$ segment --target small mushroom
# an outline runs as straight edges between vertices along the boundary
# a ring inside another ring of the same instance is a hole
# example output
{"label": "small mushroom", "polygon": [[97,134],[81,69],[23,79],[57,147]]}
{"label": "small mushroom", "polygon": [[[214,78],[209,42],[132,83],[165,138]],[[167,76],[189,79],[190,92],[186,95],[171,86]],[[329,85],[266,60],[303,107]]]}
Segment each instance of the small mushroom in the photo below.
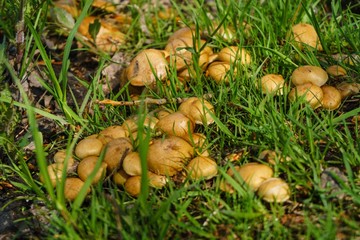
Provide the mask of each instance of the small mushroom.
{"label": "small mushroom", "polygon": [[138,152],[131,152],[127,154],[123,161],[122,168],[123,166],[123,170],[127,173],[125,174],[132,176],[141,175],[142,170],[141,169],[141,161],[140,156]]}
{"label": "small mushroom", "polygon": [[302,49],[307,45],[311,47],[320,51],[324,50],[323,49],[321,43],[320,43],[318,35],[315,29],[312,25],[304,23],[301,23],[297,24],[292,27],[292,31],[294,36],[295,41],[299,43],[299,48]]}
{"label": "small mushroom", "polygon": [[127,180],[130,176],[122,169],[121,169],[115,173],[114,172],[113,179],[113,180],[115,184],[123,186]]}
{"label": "small mushroom", "polygon": [[[74,177],[70,177],[65,179],[64,192],[64,198],[70,201],[74,201],[78,195],[84,184],[84,182],[79,178]],[[87,195],[90,191],[90,188],[87,189]]]}
{"label": "small mushroom", "polygon": [[147,157],[147,161],[149,170],[157,174],[164,175],[172,176],[183,169],[188,160],[193,156],[194,149],[190,144],[181,138],[176,136],[169,136],[164,139],[155,139],[149,147]]}
{"label": "small mushroom", "polygon": [[283,180],[279,178],[270,178],[262,182],[262,183],[259,187],[257,192],[259,196],[263,199],[268,202],[275,202],[279,203],[284,202],[290,198],[290,192],[288,184]]}
{"label": "small mushroom", "polygon": [[273,165],[277,164],[276,163],[276,160],[279,160],[281,162],[287,161],[291,161],[291,158],[287,156],[285,158],[281,156],[281,153],[277,153],[276,151],[272,150],[264,150],[262,151],[261,151],[258,158],[262,160],[264,160]]}
{"label": "small mushroom", "polygon": [[350,96],[354,95],[360,92],[360,83],[355,83],[343,82],[339,84],[336,87],[340,92],[342,99],[343,99]]}
{"label": "small mushroom", "polygon": [[191,179],[195,180],[200,179],[205,179],[207,180],[213,178],[218,172],[218,167],[216,163],[212,158],[208,157],[199,156],[194,158],[190,161],[186,167],[186,169]]}
{"label": "small mushroom", "polygon": [[267,94],[271,94],[282,95],[285,81],[282,75],[276,74],[268,74],[264,76],[263,76],[260,81],[262,90],[263,93]]}
{"label": "small mushroom", "polygon": [[329,66],[326,70],[327,73],[331,76],[335,77],[339,77],[347,75],[347,71],[342,67],[338,65],[331,65],[333,66]]}
{"label": "small mushroom", "polygon": [[122,127],[124,126],[116,125],[112,125],[114,126],[110,126],[99,132],[100,137],[101,136],[108,137],[112,139],[115,139],[123,137],[127,137],[127,131]]}
{"label": "small mushroom", "polygon": [[169,135],[172,135],[182,137],[188,135],[193,132],[194,128],[194,123],[186,116],[181,112],[177,111],[166,116],[159,120],[156,125],[156,129],[160,130],[160,131]]}
{"label": "small mushroom", "polygon": [[213,123],[214,121],[213,117],[210,115],[214,114],[214,106],[209,102],[207,100],[195,97],[190,97],[182,103],[180,105],[178,109],[181,112],[190,119],[197,124],[205,125],[205,126]]}
{"label": "small mushroom", "polygon": [[[208,76],[212,78],[215,82],[219,84],[224,82],[225,83],[229,83],[231,78],[231,75],[229,74],[231,69],[232,68],[230,64],[226,62],[212,62],[208,67],[206,72],[206,76]],[[235,74],[237,71],[235,67],[233,67],[233,73]]]}
{"label": "small mushroom", "polygon": [[328,75],[326,71],[319,67],[315,66],[305,65],[306,66],[301,66],[294,70],[291,76],[291,80],[294,85],[299,86],[297,85],[302,85],[306,83],[311,83],[320,87],[326,83],[328,79]]}
{"label": "small mushroom", "polygon": [[323,98],[323,92],[321,88],[317,86],[310,83],[305,84],[297,86],[291,90],[288,96],[289,100],[293,102],[300,98],[304,100],[314,109],[315,109],[321,106],[321,102]]}
{"label": "small mushroom", "polygon": [[240,48],[236,46],[229,46],[229,47],[222,48],[218,54],[218,58],[221,62],[225,62],[229,64],[236,63],[234,62],[241,61],[239,62],[243,65],[249,65],[251,62],[251,57],[248,51],[243,48]]}
{"label": "small mushroom", "polygon": [[107,165],[107,169],[110,171],[121,167],[122,161],[123,159],[126,155],[127,154],[133,150],[133,147],[129,138],[119,138],[111,141],[105,146],[106,148],[106,152],[103,160]]}
{"label": "small mushroom", "polygon": [[166,52],[154,49],[147,49],[140,52],[131,62],[126,71],[127,78],[131,85],[136,86],[148,86],[152,89],[156,84],[157,79],[163,81],[167,78],[168,64],[166,57],[167,53]]}
{"label": "small mushroom", "polygon": [[124,186],[125,191],[131,196],[134,197],[138,197],[141,191],[141,176],[132,176],[128,178],[125,183]]}
{"label": "small mushroom", "polygon": [[[64,164],[64,163],[66,159],[66,150],[58,150],[60,151],[56,152],[53,158],[55,163],[59,163]],[[73,166],[75,161],[72,155],[71,154],[68,158],[68,161],[67,170],[70,170],[72,166]]]}
{"label": "small mushroom", "polygon": [[247,185],[252,189],[256,191],[262,182],[269,178],[273,177],[273,169],[268,166],[263,164],[255,163],[247,163],[247,164],[240,166],[240,167],[237,171]]}
{"label": "small mushroom", "polygon": [[[54,163],[47,166],[47,171],[51,182],[53,187],[55,187],[59,181],[62,177],[62,173],[64,168],[64,165],[61,163]],[[43,175],[40,175],[40,180],[43,184],[45,181]]]}
{"label": "small mushroom", "polygon": [[340,91],[335,88],[335,87],[327,85],[325,85],[321,87],[321,88],[323,92],[323,98],[321,102],[323,108],[327,109],[328,110],[334,110],[338,108],[340,106],[342,98]]}
{"label": "small mushroom", "polygon": [[176,39],[183,38],[187,38],[192,39],[195,35],[194,31],[193,29],[188,27],[184,27],[184,28],[179,29],[176,31],[169,37],[168,42],[169,43]]}
{"label": "small mushroom", "polygon": [[103,146],[103,144],[101,140],[95,138],[89,137],[91,138],[85,138],[78,142],[78,143],[75,148],[75,155],[81,159],[82,159],[88,156],[99,156],[102,150]]}
{"label": "small mushroom", "polygon": [[[78,166],[77,171],[79,177],[82,181],[86,181],[86,180],[94,170],[96,165],[99,160],[100,159],[96,156],[89,156],[81,160]],[[103,162],[102,161],[101,165],[92,181],[92,185],[97,183],[105,177],[106,173],[107,164]]]}
{"label": "small mushroom", "polygon": [[150,171],[148,171],[148,174],[147,174],[149,182],[149,186],[152,187],[157,188],[161,188],[165,186],[167,182],[167,180],[166,176],[156,174]]}

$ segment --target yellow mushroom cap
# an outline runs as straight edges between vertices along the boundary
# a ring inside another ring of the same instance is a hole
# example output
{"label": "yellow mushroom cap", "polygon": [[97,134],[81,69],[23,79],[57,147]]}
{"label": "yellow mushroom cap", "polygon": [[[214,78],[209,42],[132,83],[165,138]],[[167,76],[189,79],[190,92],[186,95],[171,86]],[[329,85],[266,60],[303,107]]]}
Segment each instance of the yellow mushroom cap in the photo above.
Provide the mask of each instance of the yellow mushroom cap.
{"label": "yellow mushroom cap", "polygon": [[172,135],[182,137],[188,135],[193,132],[194,127],[194,123],[186,116],[181,112],[177,111],[166,116],[159,120],[156,125],[156,129],[160,130],[160,131],[169,135]]}
{"label": "yellow mushroom cap", "polygon": [[294,70],[291,76],[291,80],[294,85],[299,86],[297,85],[302,85],[307,83],[311,83],[320,87],[326,83],[328,79],[328,75],[326,71],[319,67],[315,66],[305,65],[306,66],[301,66]]}
{"label": "yellow mushroom cap", "polygon": [[292,102],[296,101],[297,99],[302,98],[307,102],[308,102],[313,109],[315,109],[321,106],[321,102],[323,98],[323,92],[321,88],[317,86],[310,83],[305,84],[297,86],[291,90],[288,96],[289,100]]}
{"label": "yellow mushroom cap", "polygon": [[[71,177],[65,179],[64,193],[65,199],[71,201],[75,200],[84,184],[84,182],[79,178]],[[90,192],[90,188],[88,189],[87,190],[87,194]]]}
{"label": "yellow mushroom cap", "polygon": [[327,85],[325,85],[321,87],[321,88],[323,92],[323,98],[321,102],[323,108],[330,110],[334,110],[340,107],[341,102],[342,98],[340,91],[335,88],[335,87]]}
{"label": "yellow mushroom cap", "polygon": [[108,170],[111,171],[117,168],[121,169],[120,168],[122,164],[122,160],[126,155],[128,153],[132,151],[133,147],[129,138],[119,138],[111,141],[105,146],[106,148],[106,152],[104,157],[104,161],[107,165]]}
{"label": "yellow mushroom cap", "polygon": [[215,121],[211,115],[212,114],[214,114],[214,106],[209,102],[207,100],[195,97],[190,97],[190,98],[186,100],[182,103],[180,105],[178,111],[181,112],[190,119],[197,124],[207,125],[211,124]]}
{"label": "yellow mushroom cap", "polygon": [[292,27],[292,31],[295,39],[299,44],[300,49],[304,49],[304,44],[321,51],[323,50],[321,43],[320,43],[318,35],[314,27],[310,24],[302,23],[298,23],[300,24],[297,24]]}
{"label": "yellow mushroom cap", "polygon": [[199,156],[194,158],[190,161],[186,167],[187,171],[188,172],[191,179],[210,179],[217,175],[218,171],[218,167],[217,164],[212,158],[208,157]]}
{"label": "yellow mushroom cap", "polygon": [[290,198],[290,190],[288,184],[283,180],[279,178],[269,178],[260,185],[257,192],[259,196],[263,199],[268,202],[277,202],[279,203],[284,202]]}
{"label": "yellow mushroom cap", "polygon": [[128,175],[132,176],[141,175],[142,170],[141,166],[141,162],[140,155],[138,152],[131,152],[127,154],[122,164],[123,169],[126,173]]}
{"label": "yellow mushroom cap", "polygon": [[[87,177],[88,178],[95,168],[96,165],[99,160],[100,159],[96,156],[89,156],[81,160],[78,166],[77,171],[79,177],[82,181],[86,181]],[[101,165],[92,181],[92,184],[95,184],[105,177],[106,173],[107,164],[103,162],[102,161]]]}
{"label": "yellow mushroom cap", "polygon": [[278,74],[268,74],[264,76],[263,76],[260,81],[261,83],[262,92],[266,94],[273,94],[282,95],[285,81],[282,75]]}
{"label": "yellow mushroom cap", "polygon": [[124,186],[126,192],[133,197],[138,197],[141,191],[141,176],[132,176],[128,178],[125,183]]}
{"label": "yellow mushroom cap", "polygon": [[218,59],[223,62],[225,62],[229,64],[239,61],[243,65],[249,65],[251,62],[251,57],[249,53],[246,49],[237,47],[238,46],[230,46],[228,47],[222,48],[218,54]]}
{"label": "yellow mushroom cap", "polygon": [[103,144],[101,140],[95,138],[89,137],[91,138],[85,138],[80,141],[79,142],[76,146],[75,149],[75,155],[81,159],[82,159],[88,156],[99,156],[103,147]]}

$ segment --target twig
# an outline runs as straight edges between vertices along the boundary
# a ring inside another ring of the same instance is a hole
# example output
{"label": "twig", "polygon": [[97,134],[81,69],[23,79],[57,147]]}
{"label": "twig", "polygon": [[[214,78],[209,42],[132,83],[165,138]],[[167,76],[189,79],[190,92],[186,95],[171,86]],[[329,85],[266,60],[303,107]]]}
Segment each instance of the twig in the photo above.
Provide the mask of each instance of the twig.
{"label": "twig", "polygon": [[[181,103],[187,100],[189,98],[174,98],[168,99],[162,98],[164,99],[145,98],[145,99],[130,101],[117,101],[108,99],[100,100],[96,100],[95,103],[101,105],[123,106],[136,106],[142,104],[146,104],[163,105],[169,103]],[[208,99],[214,96],[210,93],[207,94],[203,95],[203,99]]]}

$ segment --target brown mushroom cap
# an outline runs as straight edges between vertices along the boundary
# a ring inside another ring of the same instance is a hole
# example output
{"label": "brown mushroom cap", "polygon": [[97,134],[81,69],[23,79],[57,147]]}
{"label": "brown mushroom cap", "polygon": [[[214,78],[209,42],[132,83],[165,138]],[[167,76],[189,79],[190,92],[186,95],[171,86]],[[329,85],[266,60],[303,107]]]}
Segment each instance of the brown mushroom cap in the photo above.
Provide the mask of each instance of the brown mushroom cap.
{"label": "brown mushroom cap", "polygon": [[[64,188],[64,196],[67,200],[71,201],[75,200],[84,184],[84,182],[79,178],[72,177],[70,178],[66,178]],[[90,187],[88,190],[87,188],[87,193],[91,192],[90,191]]]}
{"label": "brown mushroom cap", "polygon": [[138,197],[141,191],[141,176],[132,176],[128,178],[125,183],[124,186],[126,192],[133,197]]}
{"label": "brown mushroom cap", "polygon": [[186,167],[187,171],[189,174],[190,178],[195,180],[198,179],[210,179],[214,177],[218,172],[218,167],[216,163],[212,158],[208,157],[199,156],[194,158],[190,161]]}
{"label": "brown mushroom cap", "polygon": [[356,94],[360,92],[360,83],[353,83],[343,82],[339,84],[336,87],[340,92],[342,99],[343,99],[352,95]]}
{"label": "brown mushroom cap", "polygon": [[[208,76],[212,78],[217,84],[224,82],[224,83],[228,83],[230,80],[230,75],[228,74],[229,70],[230,72],[231,66],[229,63],[225,62],[212,62],[208,67],[206,72],[206,76]],[[235,74],[236,72],[236,68],[234,68],[233,70]]]}
{"label": "brown mushroom cap", "polygon": [[112,139],[120,138],[123,137],[127,137],[127,131],[122,127],[124,126],[114,125],[112,126],[110,126],[99,132],[100,137],[101,136],[108,137]]}
{"label": "brown mushroom cap", "polygon": [[335,87],[327,85],[325,85],[321,87],[321,88],[323,92],[323,98],[321,102],[323,108],[330,110],[334,110],[340,107],[341,101],[342,99],[340,91],[335,88]]}
{"label": "brown mushroom cap", "polygon": [[[53,187],[55,187],[59,181],[60,181],[62,177],[62,173],[64,168],[64,165],[61,163],[54,163],[47,166],[47,171],[51,182]],[[44,179],[43,175],[40,175],[40,180],[43,184],[44,183]]]}
{"label": "brown mushroom cap", "polygon": [[222,48],[218,54],[218,58],[221,62],[225,62],[229,64],[231,64],[237,61],[241,61],[239,62],[243,65],[249,65],[251,62],[251,57],[248,51],[243,48],[240,48],[236,46],[229,46],[229,47]]}
{"label": "brown mushroom cap", "polygon": [[142,170],[141,165],[141,161],[140,156],[138,152],[129,152],[124,159],[122,166],[124,171],[127,173],[125,174],[132,176],[141,175]]}
{"label": "brown mushroom cap", "polygon": [[124,158],[126,153],[133,151],[133,147],[129,138],[119,138],[111,141],[105,146],[106,148],[106,152],[104,157],[104,161],[107,165],[108,170],[111,171],[117,168],[121,167],[123,156]]}
{"label": "brown mushroom cap", "polygon": [[326,71],[330,76],[337,77],[343,76],[347,75],[347,71],[342,67],[338,65],[331,65],[333,66],[329,66],[326,70]]}
{"label": "brown mushroom cap", "polygon": [[310,83],[306,84],[297,86],[291,90],[288,96],[289,100],[292,102],[296,101],[298,98],[302,98],[307,102],[308,102],[313,109],[317,109],[316,108],[321,106],[321,102],[323,98],[323,92],[321,88],[317,86]]}
{"label": "brown mushroom cap", "polygon": [[261,183],[267,179],[272,177],[273,175],[273,169],[268,166],[263,164],[255,163],[248,163],[244,165],[237,169],[237,171],[244,181],[251,189],[256,190],[257,190]]}
{"label": "brown mushroom cap", "polygon": [[152,172],[148,171],[148,174],[147,174],[149,182],[149,186],[152,187],[157,188],[161,188],[165,186],[167,182],[167,177],[165,176],[156,174]]}
{"label": "brown mushroom cap", "polygon": [[291,80],[294,85],[302,85],[306,83],[311,83],[320,87],[326,83],[328,79],[328,75],[326,71],[319,67],[315,66],[305,65],[306,66],[301,66],[294,70],[291,76]]}
{"label": "brown mushroom cap", "polygon": [[[82,181],[86,181],[86,180],[89,176],[94,170],[96,165],[99,160],[100,159],[96,156],[89,156],[81,160],[78,166],[77,171],[79,177]],[[102,161],[101,165],[92,181],[92,184],[95,184],[105,177],[106,173],[107,164],[103,162]]]}
{"label": "brown mushroom cap", "polygon": [[191,97],[179,105],[178,111],[181,112],[190,119],[197,124],[207,125],[211,124],[215,121],[211,115],[211,114],[215,114],[214,112],[214,108],[212,104],[204,99],[196,98],[198,97]]}
{"label": "brown mushroom cap", "polygon": [[194,148],[187,142],[179,137],[173,136],[169,136],[164,139],[157,139],[149,146],[147,158],[148,166],[149,170],[157,174],[164,175],[172,176],[183,169],[186,163],[193,155]]}
{"label": "brown mushroom cap", "polygon": [[[64,162],[66,158],[66,150],[58,150],[60,151],[56,152],[53,158],[55,163],[60,163],[64,164]],[[75,161],[72,155],[70,155],[68,160],[68,164],[67,169],[68,170],[73,166]]]}
{"label": "brown mushroom cap", "polygon": [[279,203],[284,202],[290,198],[290,190],[288,185],[286,182],[279,178],[269,178],[260,185],[257,192],[259,196],[263,199],[268,202],[277,202]]}
{"label": "brown mushroom cap", "polygon": [[126,181],[130,176],[122,169],[120,169],[120,170],[115,173],[114,172],[113,179],[114,183],[118,185],[124,185]]}
{"label": "brown mushroom cap", "polygon": [[192,28],[186,27],[179,29],[176,31],[169,37],[168,42],[169,43],[176,39],[183,38],[187,38],[192,39],[195,34]]}
{"label": "brown mushroom cap", "polygon": [[169,60],[170,64],[174,66],[175,66],[178,71],[186,68],[186,67],[191,65],[192,61],[192,55],[191,51],[188,50],[189,47],[193,47],[193,38],[176,38],[171,41],[165,46],[165,51],[169,52],[170,53]]}
{"label": "brown mushroom cap", "polygon": [[157,129],[166,134],[171,135],[182,137],[188,135],[188,134],[193,132],[194,127],[194,123],[186,116],[181,112],[177,111],[166,116],[159,120],[156,125],[156,129]]}
{"label": "brown mushroom cap", "polygon": [[103,142],[98,139],[90,137],[91,138],[85,138],[78,142],[78,143],[75,148],[75,155],[81,159],[82,159],[88,156],[99,156],[103,147]]}
{"label": "brown mushroom cap", "polygon": [[299,44],[300,49],[304,49],[304,44],[321,51],[323,50],[322,46],[319,40],[319,38],[315,29],[312,25],[304,23],[301,23],[297,24],[292,27],[292,31],[296,42],[300,43]]}
{"label": "brown mushroom cap", "polygon": [[126,70],[127,75],[127,79],[129,80],[131,85],[136,86],[148,86],[152,87],[155,85],[156,79],[165,80],[167,76],[168,63],[164,55],[164,52],[159,50],[153,49],[146,49],[141,52],[132,60],[130,64]]}
{"label": "brown mushroom cap", "polygon": [[263,76],[260,81],[261,83],[262,92],[266,94],[273,94],[282,95],[285,81],[282,75],[276,74],[268,74],[264,76]]}

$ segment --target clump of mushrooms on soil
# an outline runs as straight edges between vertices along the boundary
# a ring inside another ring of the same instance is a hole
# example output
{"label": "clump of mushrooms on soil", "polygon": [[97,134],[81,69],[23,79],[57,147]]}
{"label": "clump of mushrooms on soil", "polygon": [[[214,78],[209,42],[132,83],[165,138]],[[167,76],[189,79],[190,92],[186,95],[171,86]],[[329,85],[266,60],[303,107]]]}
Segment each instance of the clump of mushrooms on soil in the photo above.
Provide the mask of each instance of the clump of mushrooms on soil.
{"label": "clump of mushrooms on soil", "polygon": [[[147,131],[152,131],[146,158],[148,183],[153,188],[163,188],[171,178],[180,173],[190,179],[196,180],[200,179],[207,180],[218,176],[218,163],[211,156],[208,149],[206,136],[200,132],[194,132],[195,125],[201,124],[207,126],[214,123],[215,110],[211,103],[204,98],[190,97],[180,104],[177,111],[171,111],[165,108],[158,108],[150,112],[144,117],[143,125]],[[63,171],[76,171],[76,177],[72,176],[65,179],[65,197],[70,201],[74,200],[86,180],[93,172],[96,166],[98,170],[92,180],[92,185],[101,182],[107,176],[117,184],[123,187],[130,196],[137,197],[141,191],[141,183],[142,167],[140,154],[137,149],[139,115],[127,119],[121,124],[108,127],[96,134],[86,137],[78,142],[72,154],[62,149],[54,155],[54,163],[48,166],[48,172],[54,188],[62,176]],[[178,30],[170,36],[164,49],[146,49],[137,54],[123,73],[120,82],[140,91],[145,88],[156,89],[160,81],[164,86],[168,85],[168,74],[170,69],[176,70],[180,85],[185,87],[195,74],[194,65],[198,66],[203,73],[218,84],[226,84],[232,79],[231,75],[236,73],[239,67],[245,68],[251,64],[252,58],[250,52],[244,48],[233,46],[225,47],[215,52],[201,36],[196,36],[194,29],[186,27]],[[360,92],[359,84],[343,82],[336,86],[326,85],[328,78],[346,75],[346,70],[340,66],[331,66],[324,70],[320,67],[307,65],[296,68],[290,77],[293,87],[287,95],[292,103],[300,98],[308,102],[312,108],[322,107],[329,110],[337,109],[341,105],[341,100],[352,94]],[[273,150],[260,153],[259,159],[270,159],[267,164],[254,162],[228,168],[228,176],[247,186],[249,190],[257,193],[259,197],[268,202],[284,202],[290,198],[290,188],[286,181],[275,176],[272,168],[275,163]],[[300,50],[311,48],[321,51],[322,47],[317,36],[315,29],[309,24],[300,23],[292,27],[293,37]],[[286,83],[284,77],[276,73],[272,73],[263,76],[254,84],[262,93],[272,95],[282,95],[288,92],[285,89]],[[104,51],[114,52],[114,45],[108,46],[106,34],[110,26],[101,21],[101,34],[93,42]],[[78,32],[88,38],[93,38],[88,33],[89,24],[95,23],[96,18],[87,17]],[[232,185],[223,178],[219,188],[225,192],[231,193],[235,191]],[[233,38],[234,34],[219,27],[218,34],[225,39]],[[124,42],[124,36],[120,33],[111,37],[120,43]],[[196,59],[188,48],[192,48],[199,54]]]}

